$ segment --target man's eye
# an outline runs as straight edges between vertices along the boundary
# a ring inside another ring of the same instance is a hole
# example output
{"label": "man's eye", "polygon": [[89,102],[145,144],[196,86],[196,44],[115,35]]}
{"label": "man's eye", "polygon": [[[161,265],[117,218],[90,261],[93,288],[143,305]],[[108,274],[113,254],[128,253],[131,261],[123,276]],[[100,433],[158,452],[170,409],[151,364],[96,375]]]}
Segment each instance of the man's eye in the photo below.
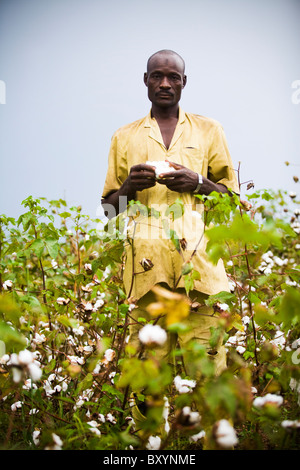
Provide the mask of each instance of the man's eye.
{"label": "man's eye", "polygon": [[160,79],[160,74],[154,74],[150,76],[152,77],[150,78],[156,79]]}
{"label": "man's eye", "polygon": [[176,75],[172,75],[171,78],[173,81],[177,81],[180,80],[180,77]]}

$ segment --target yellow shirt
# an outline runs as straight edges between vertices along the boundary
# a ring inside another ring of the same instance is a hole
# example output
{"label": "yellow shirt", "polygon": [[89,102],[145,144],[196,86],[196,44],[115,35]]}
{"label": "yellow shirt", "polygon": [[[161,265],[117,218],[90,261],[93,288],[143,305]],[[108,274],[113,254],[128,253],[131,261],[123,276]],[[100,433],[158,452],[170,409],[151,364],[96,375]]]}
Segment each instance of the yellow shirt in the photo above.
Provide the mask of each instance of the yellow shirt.
{"label": "yellow shirt", "polygon": [[[162,215],[158,218],[141,214],[128,224],[128,236],[129,242],[126,246],[126,257],[124,273],[124,284],[126,293],[137,299],[143,296],[157,283],[166,282],[171,288],[184,286],[182,267],[188,260],[197,246],[196,254],[192,258],[193,269],[199,272],[200,278],[195,280],[194,289],[209,295],[229,290],[227,277],[222,260],[215,266],[209,261],[205,251],[207,241],[203,233],[204,229],[203,216],[203,206],[192,193],[178,193],[170,190],[164,185],[158,183],[153,187],[136,193],[136,200],[147,207],[154,208]],[[110,193],[119,189],[129,174],[131,166],[149,161],[162,161],[166,159],[182,165],[208,178],[215,183],[221,183],[235,192],[239,193],[238,184],[222,126],[215,120],[194,114],[186,113],[180,107],[178,121],[169,149],[165,147],[157,121],[149,113],[146,117],[121,128],[113,135],[109,156],[108,170],[102,196],[104,199]],[[172,215],[165,215],[165,210],[179,199],[183,202],[184,214],[173,221]],[[166,226],[175,231],[179,240],[185,239],[187,247],[179,253],[164,227]],[[151,260],[153,267],[145,272],[140,262],[144,259]],[[134,275],[134,281],[132,285],[132,272],[139,273]]]}

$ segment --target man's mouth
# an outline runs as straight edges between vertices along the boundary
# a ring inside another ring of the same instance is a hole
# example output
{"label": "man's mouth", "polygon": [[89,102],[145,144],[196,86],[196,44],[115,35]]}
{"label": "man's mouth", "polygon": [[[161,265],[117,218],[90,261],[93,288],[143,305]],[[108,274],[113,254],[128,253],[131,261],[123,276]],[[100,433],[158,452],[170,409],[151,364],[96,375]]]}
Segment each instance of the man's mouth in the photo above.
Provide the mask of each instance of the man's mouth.
{"label": "man's mouth", "polygon": [[173,94],[166,92],[159,92],[158,91],[157,96],[162,97],[173,97]]}

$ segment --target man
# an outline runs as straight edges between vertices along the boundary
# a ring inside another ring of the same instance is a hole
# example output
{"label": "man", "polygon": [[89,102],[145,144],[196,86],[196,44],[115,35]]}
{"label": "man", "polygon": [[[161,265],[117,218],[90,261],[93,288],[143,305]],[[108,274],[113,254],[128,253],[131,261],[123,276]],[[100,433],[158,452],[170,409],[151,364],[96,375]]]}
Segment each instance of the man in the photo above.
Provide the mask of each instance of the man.
{"label": "man", "polygon": [[[226,367],[225,351],[221,347],[212,352],[209,346],[210,327],[216,325],[216,319],[210,309],[203,304],[207,296],[228,289],[228,283],[224,267],[221,261],[215,266],[209,261],[205,252],[206,244],[204,233],[203,210],[196,195],[200,194],[209,195],[212,191],[223,192],[239,192],[235,174],[222,127],[217,121],[201,116],[184,112],[179,105],[182,91],[187,82],[184,60],[175,52],[168,50],[162,50],[152,55],[147,62],[147,71],[144,75],[144,82],[148,90],[148,97],[152,104],[150,113],[146,117],[119,129],[113,136],[110,150],[108,171],[103,192],[102,203],[110,218],[126,208],[122,201],[135,200],[148,207],[155,208],[163,215],[158,219],[153,216],[140,218],[129,227],[129,243],[126,249],[126,258],[124,274],[124,284],[127,295],[138,301],[138,308],[134,310],[135,318],[142,316],[147,317],[146,305],[156,300],[151,289],[156,285],[162,285],[173,291],[184,292],[184,280],[182,274],[182,265],[192,257],[193,268],[200,275],[194,279],[194,289],[189,296],[203,306],[196,312],[189,315],[190,332],[178,338],[183,346],[191,339],[195,339],[205,346],[215,361],[217,374]],[[174,206],[179,198],[183,202],[184,212],[181,217],[167,216],[166,207]],[[153,162],[170,161],[171,171],[161,174],[157,177]],[[141,326],[137,321],[130,331],[132,343],[138,345],[138,333]],[[168,234],[175,233],[179,240],[184,241],[184,250],[178,250]],[[161,355],[167,355],[169,351],[161,350]]]}

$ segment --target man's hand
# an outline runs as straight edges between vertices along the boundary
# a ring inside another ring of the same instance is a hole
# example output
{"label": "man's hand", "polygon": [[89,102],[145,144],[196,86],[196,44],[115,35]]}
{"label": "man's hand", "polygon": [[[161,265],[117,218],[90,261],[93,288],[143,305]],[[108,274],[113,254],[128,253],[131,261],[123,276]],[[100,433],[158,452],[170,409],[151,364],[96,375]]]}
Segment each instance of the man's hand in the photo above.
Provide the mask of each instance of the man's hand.
{"label": "man's hand", "polygon": [[153,187],[156,183],[155,168],[150,166],[146,164],[138,164],[131,167],[129,175],[127,179],[127,185],[131,192],[141,191]]}
{"label": "man's hand", "polygon": [[180,193],[187,192],[193,192],[197,186],[198,182],[198,174],[182,165],[173,162],[169,162],[170,166],[174,168],[175,172],[170,172],[159,175],[159,179],[157,181],[161,184],[166,185],[170,190],[175,191]]}
{"label": "man's hand", "polygon": [[[195,172],[177,163],[171,162],[169,161],[170,166],[171,166],[177,171],[165,173],[160,175],[157,181],[161,184],[165,184],[170,190],[175,191],[180,193],[187,192],[193,193],[198,185],[198,174]],[[199,194],[208,195],[213,191],[231,194],[230,193],[225,185],[213,182],[207,178],[203,176],[203,182],[199,190]]]}

